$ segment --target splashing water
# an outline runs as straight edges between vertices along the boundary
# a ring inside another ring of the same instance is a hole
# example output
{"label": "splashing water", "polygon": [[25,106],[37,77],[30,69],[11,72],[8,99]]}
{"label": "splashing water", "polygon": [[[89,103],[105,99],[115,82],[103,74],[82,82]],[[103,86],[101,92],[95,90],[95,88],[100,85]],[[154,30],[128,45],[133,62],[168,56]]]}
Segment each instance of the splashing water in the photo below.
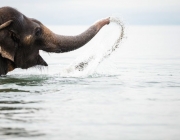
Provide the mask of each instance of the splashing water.
{"label": "splashing water", "polygon": [[[118,25],[120,32],[118,30],[118,37],[116,41],[114,42],[114,35],[113,37],[112,33],[116,32],[111,30],[110,33],[106,33],[106,34],[108,37],[108,39],[104,39],[104,37],[101,41],[99,40],[95,43],[96,48],[91,48],[91,50],[85,51],[88,53],[83,52],[83,53],[84,54],[79,57],[59,74],[62,76],[84,76],[91,75],[95,72],[97,68],[100,64],[102,62],[112,54],[119,46],[120,41],[123,39],[124,33],[124,27],[121,21],[117,18],[111,17],[110,19],[110,23],[114,23],[117,25]],[[114,43],[113,45],[112,44],[112,39]],[[107,27],[109,27],[108,25]]]}

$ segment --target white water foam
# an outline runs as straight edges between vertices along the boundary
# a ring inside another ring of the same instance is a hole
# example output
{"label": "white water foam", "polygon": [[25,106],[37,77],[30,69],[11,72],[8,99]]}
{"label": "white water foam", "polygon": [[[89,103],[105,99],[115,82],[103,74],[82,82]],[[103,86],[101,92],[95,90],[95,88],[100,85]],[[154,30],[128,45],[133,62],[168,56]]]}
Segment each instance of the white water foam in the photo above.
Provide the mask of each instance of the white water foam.
{"label": "white water foam", "polygon": [[[116,28],[114,29],[109,28],[110,25],[107,26],[100,30],[103,30],[108,28],[112,30],[110,30],[104,34],[102,39],[100,39],[96,40],[95,45],[95,47],[91,47],[89,51],[84,52],[82,53],[84,54],[79,57],[67,67],[63,70],[60,73],[61,76],[74,76],[72,77],[87,76],[92,75],[100,64],[102,62],[106,59],[120,46],[119,44],[123,38],[124,36],[124,27],[121,21],[117,18],[111,17],[110,20],[111,25]],[[119,26],[117,27],[120,29],[116,30],[117,26],[116,26],[111,23],[114,23]],[[114,43],[114,41],[117,36],[119,36],[118,37]],[[112,42],[113,40],[114,44]]]}

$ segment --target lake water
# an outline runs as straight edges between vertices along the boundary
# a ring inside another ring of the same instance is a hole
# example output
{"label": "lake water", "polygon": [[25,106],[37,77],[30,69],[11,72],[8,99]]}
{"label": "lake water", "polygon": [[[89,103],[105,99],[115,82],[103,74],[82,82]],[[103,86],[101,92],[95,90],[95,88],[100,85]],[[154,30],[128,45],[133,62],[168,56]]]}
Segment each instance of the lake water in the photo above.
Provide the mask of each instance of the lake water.
{"label": "lake water", "polygon": [[[82,48],[73,52],[62,54],[49,54],[41,52],[43,57],[50,66],[47,68],[33,68],[26,70],[17,69],[10,73],[5,77],[0,77],[0,140],[61,140],[142,140],[180,140],[180,38],[180,26],[129,26],[125,27],[125,37],[122,41],[119,48],[108,58],[98,65],[89,64],[89,68],[84,71],[79,71],[71,73],[66,72],[67,67],[76,60],[83,60],[88,54],[96,53],[101,54],[104,48],[100,47],[115,41],[118,28],[114,25],[110,25],[105,27],[92,41]],[[58,26],[48,27],[59,34],[77,34],[84,30],[85,26]]]}

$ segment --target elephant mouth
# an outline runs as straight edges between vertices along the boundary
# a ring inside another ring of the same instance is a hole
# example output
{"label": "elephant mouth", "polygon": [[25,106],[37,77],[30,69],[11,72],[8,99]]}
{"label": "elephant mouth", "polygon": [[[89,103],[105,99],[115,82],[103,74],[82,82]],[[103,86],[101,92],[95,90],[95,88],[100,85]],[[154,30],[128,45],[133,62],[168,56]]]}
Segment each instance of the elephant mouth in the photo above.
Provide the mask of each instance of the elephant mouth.
{"label": "elephant mouth", "polygon": [[[16,68],[20,68],[25,69],[39,65],[37,66],[48,66],[48,65],[44,59],[38,54],[40,53],[37,53],[37,54],[34,58],[33,55],[24,55],[27,56],[23,58],[25,59],[20,59],[21,57],[21,55],[19,55],[15,57],[15,61],[14,64]],[[28,56],[30,57],[27,57]]]}
{"label": "elephant mouth", "polygon": [[44,59],[38,54],[37,61],[37,65],[45,66],[49,66],[48,65]]}

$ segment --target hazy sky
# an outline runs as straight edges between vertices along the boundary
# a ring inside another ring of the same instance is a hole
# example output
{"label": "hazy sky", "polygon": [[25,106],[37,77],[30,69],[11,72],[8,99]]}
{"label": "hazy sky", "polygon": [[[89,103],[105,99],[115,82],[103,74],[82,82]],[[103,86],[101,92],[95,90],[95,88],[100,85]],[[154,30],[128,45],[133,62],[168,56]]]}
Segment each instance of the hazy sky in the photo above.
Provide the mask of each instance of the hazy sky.
{"label": "hazy sky", "polygon": [[180,0],[33,0],[29,1],[21,0],[0,0],[0,7],[6,6],[10,6],[16,8],[28,17],[32,17],[37,19],[41,21],[42,23],[47,24],[52,24],[57,25],[63,24],[67,25],[72,24],[72,25],[79,24],[90,24],[99,19],[110,16],[114,16],[118,17],[123,20],[126,24],[135,25],[164,25],[180,25]]}

